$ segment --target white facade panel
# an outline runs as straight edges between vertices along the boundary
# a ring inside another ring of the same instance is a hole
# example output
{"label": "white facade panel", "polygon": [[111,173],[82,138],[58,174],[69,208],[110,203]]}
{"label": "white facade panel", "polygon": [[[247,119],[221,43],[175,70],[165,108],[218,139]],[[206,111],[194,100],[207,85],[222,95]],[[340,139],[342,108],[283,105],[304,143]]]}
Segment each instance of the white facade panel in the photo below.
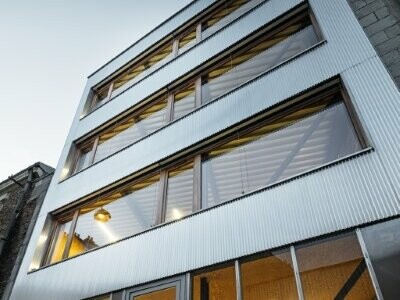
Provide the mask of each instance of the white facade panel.
{"label": "white facade panel", "polygon": [[[12,299],[79,299],[185,272],[232,259],[400,214],[400,159],[399,128],[400,94],[358,23],[346,1],[310,0],[310,4],[326,39],[325,43],[219,99],[201,108],[120,152],[59,184],[58,180],[71,143],[75,138],[100,124],[145,97],[152,89],[151,80],[174,80],[162,76],[163,69],[143,83],[143,94],[133,100],[122,95],[80,122],[78,111],[36,225],[13,291]],[[205,211],[114,244],[28,274],[28,269],[47,214],[51,211],[78,199],[206,138],[222,130],[326,80],[339,75],[343,80],[374,150],[317,171],[243,197],[233,202]],[[193,59],[192,68],[213,51],[222,51],[217,41],[226,40],[234,43],[234,37],[229,35],[230,27],[209,41],[216,44],[207,53],[200,51],[201,45],[166,67],[183,68],[170,73],[176,76],[189,70],[189,58]],[[286,1],[270,0],[252,13],[245,26],[262,26],[253,17],[263,15],[266,21],[301,2],[296,0]],[[240,36],[250,32],[250,27],[245,27]],[[79,108],[84,105],[84,96]],[[134,86],[132,93],[139,90]]]}

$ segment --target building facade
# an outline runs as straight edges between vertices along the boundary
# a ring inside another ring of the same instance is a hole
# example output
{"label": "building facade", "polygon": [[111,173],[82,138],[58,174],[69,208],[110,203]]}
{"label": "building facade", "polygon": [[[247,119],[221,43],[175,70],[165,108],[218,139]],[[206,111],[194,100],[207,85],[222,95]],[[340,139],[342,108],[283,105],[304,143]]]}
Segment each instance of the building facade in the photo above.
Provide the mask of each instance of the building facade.
{"label": "building facade", "polygon": [[357,11],[363,3],[322,0],[198,0],[191,3],[94,73],[90,75],[11,295],[11,299],[200,299],[397,299],[399,295],[400,247],[399,243],[400,213],[400,125],[400,94],[395,82],[396,67],[386,67],[357,18],[365,14]]}
{"label": "building facade", "polygon": [[21,171],[5,180],[0,183],[0,299],[8,299],[23,258],[41,206],[52,177],[54,169],[42,163],[38,162]]}

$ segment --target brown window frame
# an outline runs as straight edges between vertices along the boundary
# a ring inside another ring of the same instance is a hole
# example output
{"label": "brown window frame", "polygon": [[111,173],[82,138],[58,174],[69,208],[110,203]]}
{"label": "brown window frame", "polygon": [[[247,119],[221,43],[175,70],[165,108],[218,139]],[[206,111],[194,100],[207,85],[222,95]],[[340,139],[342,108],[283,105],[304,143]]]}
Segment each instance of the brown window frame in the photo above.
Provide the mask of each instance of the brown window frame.
{"label": "brown window frame", "polygon": [[[207,152],[220,146],[236,139],[238,134],[247,134],[259,128],[315,102],[328,95],[332,95],[341,94],[342,98],[341,101],[345,106],[361,147],[362,151],[368,150],[370,146],[361,122],[344,84],[339,77],[337,77],[290,99],[282,103],[268,109],[223,131],[215,136],[210,137],[204,142],[194,146],[151,166],[142,174],[133,174],[134,178],[128,179],[124,182],[118,183],[113,187],[107,187],[103,188],[104,191],[87,199],[83,199],[75,202],[73,207],[69,209],[61,208],[53,213],[56,225],[62,221],[69,220],[73,214],[69,235],[63,255],[63,260],[68,258],[67,245],[71,246],[72,239],[79,213],[81,208],[117,192],[122,190],[127,187],[138,183],[150,177],[160,174],[156,221],[153,227],[161,226],[175,221],[164,222],[167,199],[167,184],[169,171],[193,161],[193,170],[194,174],[193,183],[192,213],[190,215],[195,213],[201,210],[208,209],[201,206],[202,194],[202,180],[201,176],[202,168],[202,159]],[[43,265],[49,262],[49,258],[52,253],[51,249],[56,228],[54,227],[52,233],[52,241],[46,251],[47,258],[43,261]],[[335,164],[334,160],[327,164]],[[359,152],[355,152],[350,155],[355,155]],[[223,203],[232,201],[237,198],[235,198]],[[150,228],[144,231],[151,230]]]}
{"label": "brown window frame", "polygon": [[[187,23],[169,35],[171,36],[164,41],[160,41],[144,54],[138,59],[134,59],[125,66],[115,74],[104,80],[100,83],[92,87],[88,100],[89,104],[80,118],[83,118],[100,107],[104,105],[118,95],[112,96],[113,84],[116,79],[122,77],[130,70],[142,65],[152,57],[165,48],[170,43],[172,46],[173,59],[180,55],[179,50],[179,40],[194,29],[196,33],[196,44],[202,41],[203,24],[216,13],[224,9],[228,2],[235,1],[233,0],[223,0],[208,8],[198,16],[187,22]],[[104,103],[97,107],[96,106],[98,92],[103,90],[108,87],[108,93]],[[215,32],[217,32],[227,26],[234,21],[231,21],[223,27]],[[247,14],[255,8],[253,8],[244,13]],[[149,74],[144,77],[147,77]]]}
{"label": "brown window frame", "polygon": [[[303,4],[290,13],[286,14],[271,24],[267,24],[258,34],[255,34],[245,39],[240,47],[233,52],[230,50],[225,51],[217,61],[189,78],[178,84],[173,88],[167,90],[166,95],[162,94],[148,100],[144,100],[135,107],[132,112],[126,114],[122,117],[116,117],[112,123],[94,135],[87,138],[83,137],[73,143],[78,150],[78,156],[80,152],[79,150],[91,140],[98,141],[99,136],[111,130],[116,126],[135,116],[139,116],[144,111],[149,108],[168,98],[166,122],[162,128],[173,121],[175,94],[193,84],[195,85],[195,110],[203,105],[202,86],[208,73],[219,68],[231,60],[233,56],[238,56],[242,55],[260,43],[260,32],[263,33],[262,40],[267,40],[290,26],[297,21],[305,18],[309,18],[311,24],[320,42],[324,41],[321,31],[312,11],[308,4]],[[65,178],[60,178],[63,180],[85,169],[85,168],[76,172],[76,163],[78,159],[77,157],[73,166],[70,172]],[[87,167],[93,165],[97,143],[92,150],[93,156]],[[192,26],[177,38],[177,40],[192,30]],[[108,155],[105,159],[120,151],[117,151]],[[197,27],[201,34],[201,27]],[[225,94],[231,92],[228,90]],[[134,141],[131,144],[138,142]]]}

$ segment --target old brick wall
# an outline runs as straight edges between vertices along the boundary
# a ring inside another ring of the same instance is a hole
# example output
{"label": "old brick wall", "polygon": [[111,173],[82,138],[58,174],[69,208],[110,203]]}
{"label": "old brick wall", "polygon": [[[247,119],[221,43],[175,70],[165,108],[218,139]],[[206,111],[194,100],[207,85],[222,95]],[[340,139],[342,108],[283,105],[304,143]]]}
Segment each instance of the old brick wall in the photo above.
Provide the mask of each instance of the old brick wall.
{"label": "old brick wall", "polygon": [[395,81],[400,88],[400,0],[348,0],[350,5],[371,42]]}
{"label": "old brick wall", "polygon": [[[51,174],[43,179],[35,182],[29,192],[25,197],[23,206],[17,219],[9,240],[5,246],[1,257],[0,258],[0,299],[11,291],[13,281],[19,269],[19,266],[25,253],[26,247],[29,241],[31,231],[35,222],[48,187],[52,177]],[[15,207],[19,198],[23,195],[23,188],[15,185],[7,191],[7,196],[2,202],[2,209],[0,212],[1,219],[0,220],[0,226],[3,233]]]}

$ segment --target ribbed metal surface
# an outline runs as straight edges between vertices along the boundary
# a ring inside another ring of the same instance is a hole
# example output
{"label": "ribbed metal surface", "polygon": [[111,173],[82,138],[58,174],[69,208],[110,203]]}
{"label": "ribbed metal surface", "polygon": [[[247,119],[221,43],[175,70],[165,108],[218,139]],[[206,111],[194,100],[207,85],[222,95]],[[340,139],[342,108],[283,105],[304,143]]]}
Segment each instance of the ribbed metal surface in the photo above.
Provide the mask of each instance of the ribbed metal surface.
{"label": "ribbed metal surface", "polygon": [[138,55],[166,36],[172,33],[177,28],[181,26],[195,15],[196,15],[218,0],[196,0],[191,3],[181,11],[144,37],[139,41],[130,47],[124,52],[98,70],[91,75],[90,75],[88,83],[93,86],[116,71]]}
{"label": "ribbed metal surface", "polygon": [[[203,108],[116,155],[59,184],[54,180],[45,201],[14,288],[12,299],[78,299],[184,272],[231,259],[384,218],[400,214],[399,183],[400,161],[399,126],[400,94],[357,22],[346,1],[310,0],[311,5],[326,37],[327,43],[229,95]],[[48,212],[72,201],[204,138],[337,74],[343,78],[364,127],[375,150],[347,161],[230,203],[70,260],[27,275],[27,271]],[[61,160],[65,159],[73,136],[78,132],[75,124],[67,141]],[[278,11],[283,1],[270,0],[272,7]],[[55,176],[56,179],[61,171],[59,167]]]}
{"label": "ribbed metal surface", "polygon": [[[329,11],[337,10],[343,17],[340,25],[330,26],[325,23],[330,20],[321,19],[320,23],[328,42],[320,47],[236,91],[201,109],[134,145],[58,185],[55,190],[52,202],[45,203],[50,211],[117,180],[172,154],[226,128],[306,89],[322,81],[339,74],[353,65],[367,59],[375,53],[356,23],[354,16],[350,15],[346,19],[346,6],[330,3],[315,2],[312,6],[317,15],[324,15]],[[353,45],[353,40],[357,39],[361,32],[365,46]],[[340,39],[343,32],[354,27],[354,33]],[[343,57],[337,57],[334,53],[341,53]],[[149,151],[149,149],[157,149],[157,151]]]}
{"label": "ribbed metal surface", "polygon": [[200,65],[205,61],[220,53],[233,44],[239,41],[251,33],[282,14],[289,9],[302,2],[301,0],[287,0],[280,3],[273,1],[268,1],[244,17],[223,29],[207,40],[184,53],[172,62],[166,65],[151,75],[97,110],[80,121],[75,134],[75,139],[79,138],[123,111],[140,102],[161,88],[166,86],[178,78]]}

